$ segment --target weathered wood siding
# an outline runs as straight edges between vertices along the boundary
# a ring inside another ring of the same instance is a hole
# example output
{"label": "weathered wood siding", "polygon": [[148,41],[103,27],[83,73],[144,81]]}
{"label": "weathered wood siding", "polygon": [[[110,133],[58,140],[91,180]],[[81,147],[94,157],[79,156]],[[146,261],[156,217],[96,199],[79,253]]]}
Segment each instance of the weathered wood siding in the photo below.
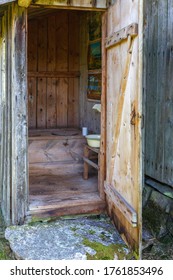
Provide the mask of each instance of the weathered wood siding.
{"label": "weathered wood siding", "polygon": [[29,120],[29,128],[45,128],[68,127],[79,127],[79,41],[79,31],[80,27],[79,22],[79,14],[76,12],[60,11],[54,12],[44,16],[45,17],[39,16],[34,19],[29,20],[28,27],[28,98]]}
{"label": "weathered wood siding", "polygon": [[26,214],[28,203],[28,185],[27,154],[27,109],[26,102],[27,98],[26,63],[26,10],[18,7],[15,3],[3,8],[1,6],[1,16],[0,49],[1,56],[0,63],[0,99],[1,135],[1,167],[0,171],[1,193],[2,208],[5,219],[7,223],[19,224],[23,222]]}
{"label": "weathered wood siding", "polygon": [[173,57],[172,36],[173,36],[173,0],[153,0],[151,1],[145,1],[145,15],[144,19],[145,25],[145,45],[144,49],[145,53],[144,56],[145,60],[144,69],[144,92],[146,100],[145,131],[145,174],[159,181],[167,184],[173,187],[173,145],[172,143],[173,135]]}

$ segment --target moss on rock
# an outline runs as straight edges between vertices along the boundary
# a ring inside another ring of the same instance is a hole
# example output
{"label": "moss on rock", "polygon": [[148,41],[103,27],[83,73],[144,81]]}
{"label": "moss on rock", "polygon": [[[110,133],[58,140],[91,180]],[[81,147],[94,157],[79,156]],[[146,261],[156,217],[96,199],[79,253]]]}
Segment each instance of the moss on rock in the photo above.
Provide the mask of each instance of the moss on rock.
{"label": "moss on rock", "polygon": [[92,248],[96,253],[97,254],[91,255],[88,252],[87,255],[87,259],[90,260],[112,260],[116,259],[116,258],[120,260],[126,259],[131,259],[133,258],[133,254],[129,251],[128,247],[127,247],[123,244],[113,244],[106,246],[101,243],[97,242],[92,242],[89,240],[85,238],[83,241],[83,244],[88,247]]}

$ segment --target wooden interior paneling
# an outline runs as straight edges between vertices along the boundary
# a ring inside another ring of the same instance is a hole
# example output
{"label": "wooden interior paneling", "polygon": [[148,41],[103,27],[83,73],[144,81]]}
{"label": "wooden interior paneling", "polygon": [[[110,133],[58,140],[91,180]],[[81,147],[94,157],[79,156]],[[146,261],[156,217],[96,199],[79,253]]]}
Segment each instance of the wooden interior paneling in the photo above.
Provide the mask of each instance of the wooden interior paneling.
{"label": "wooden interior paneling", "polygon": [[29,19],[28,26],[28,95],[29,93],[28,102],[29,128],[45,128],[68,127],[79,127],[79,51],[79,35],[80,31],[79,18],[79,13],[74,11],[51,11],[49,8],[49,13],[43,16]]}

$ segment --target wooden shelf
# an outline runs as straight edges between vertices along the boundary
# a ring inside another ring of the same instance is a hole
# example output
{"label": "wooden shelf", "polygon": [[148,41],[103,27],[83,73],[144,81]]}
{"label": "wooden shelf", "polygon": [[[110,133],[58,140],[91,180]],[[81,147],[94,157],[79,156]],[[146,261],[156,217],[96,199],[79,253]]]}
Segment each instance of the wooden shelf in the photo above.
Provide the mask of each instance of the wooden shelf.
{"label": "wooden shelf", "polygon": [[[91,147],[87,145],[85,145],[84,148],[84,158],[83,156],[84,164],[84,170],[83,177],[86,181],[88,179],[89,167],[89,165],[98,170],[98,180],[99,182],[99,177],[100,163],[99,152],[100,154],[100,149],[98,148]],[[92,160],[93,158],[98,160],[98,163],[93,162]],[[96,153],[96,156],[93,157],[92,152]]]}

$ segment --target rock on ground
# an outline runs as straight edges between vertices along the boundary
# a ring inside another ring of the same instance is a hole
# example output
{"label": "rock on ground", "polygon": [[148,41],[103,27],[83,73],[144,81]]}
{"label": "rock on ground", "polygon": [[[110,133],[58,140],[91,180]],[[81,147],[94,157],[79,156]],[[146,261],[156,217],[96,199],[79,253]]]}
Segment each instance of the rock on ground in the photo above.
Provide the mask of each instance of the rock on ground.
{"label": "rock on ground", "polygon": [[[33,260],[85,260],[88,256],[93,256],[97,254],[95,247],[89,246],[87,244],[97,244],[97,248],[100,243],[101,245],[102,251],[105,245],[105,249],[114,244],[119,244],[120,248],[122,255],[121,255],[124,260],[129,253],[129,250],[108,218],[104,216],[105,217],[86,217],[71,219],[60,219],[52,222],[38,223],[31,225],[16,226],[8,227],[5,232],[5,238],[10,242],[10,246],[18,259]],[[117,260],[117,251],[114,255]]]}

